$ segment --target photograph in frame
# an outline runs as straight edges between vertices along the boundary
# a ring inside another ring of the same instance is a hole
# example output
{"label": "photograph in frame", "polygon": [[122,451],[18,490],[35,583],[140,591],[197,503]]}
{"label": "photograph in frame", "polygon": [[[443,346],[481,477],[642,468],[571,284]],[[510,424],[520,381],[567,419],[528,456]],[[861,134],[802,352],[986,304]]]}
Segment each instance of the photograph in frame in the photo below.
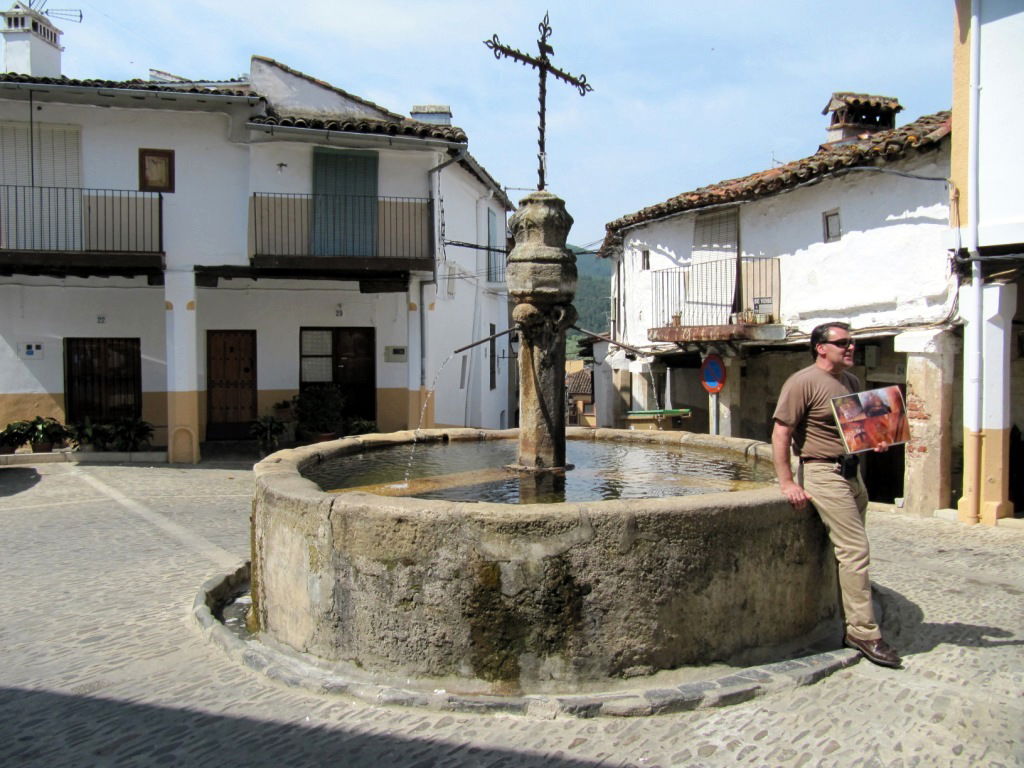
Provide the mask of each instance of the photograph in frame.
{"label": "photograph in frame", "polygon": [[847,453],[853,454],[872,450],[883,442],[892,445],[903,444],[909,441],[910,433],[905,402],[899,387],[894,385],[831,398],[831,404]]}

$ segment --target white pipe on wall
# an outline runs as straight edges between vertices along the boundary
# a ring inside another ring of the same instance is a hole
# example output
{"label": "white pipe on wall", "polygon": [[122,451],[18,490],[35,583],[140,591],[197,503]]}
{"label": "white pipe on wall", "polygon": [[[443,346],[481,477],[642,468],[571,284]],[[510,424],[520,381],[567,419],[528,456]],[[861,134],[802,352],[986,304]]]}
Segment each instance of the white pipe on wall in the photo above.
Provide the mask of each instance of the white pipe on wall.
{"label": "white pipe on wall", "polygon": [[979,140],[980,72],[981,0],[971,0],[970,41],[970,52],[967,178],[967,194],[968,216],[966,239],[966,248],[971,261],[971,282],[967,345],[970,349],[964,380],[964,414],[965,440],[973,444],[972,450],[965,450],[965,475],[964,480],[965,490],[971,489],[972,497],[968,498],[969,507],[966,511],[966,522],[977,522],[980,514],[981,468],[981,442],[983,394],[983,354],[984,332],[983,280],[979,249]]}

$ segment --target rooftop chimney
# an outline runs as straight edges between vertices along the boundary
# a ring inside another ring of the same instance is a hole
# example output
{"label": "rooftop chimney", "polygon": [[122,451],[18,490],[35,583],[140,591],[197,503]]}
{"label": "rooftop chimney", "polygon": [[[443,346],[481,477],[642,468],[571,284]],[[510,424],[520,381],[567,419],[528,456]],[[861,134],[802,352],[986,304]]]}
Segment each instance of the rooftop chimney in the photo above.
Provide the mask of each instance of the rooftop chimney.
{"label": "rooftop chimney", "polygon": [[433,124],[450,126],[452,123],[452,113],[449,105],[418,105],[411,108],[410,112],[410,116],[413,120]]}
{"label": "rooftop chimney", "polygon": [[895,114],[903,109],[897,99],[883,96],[845,92],[835,92],[822,112],[823,115],[832,113],[828,130],[827,143],[831,143],[853,139],[863,135],[895,128]]}
{"label": "rooftop chimney", "polygon": [[22,2],[15,2],[10,9],[0,14],[3,18],[3,27],[0,31],[5,39],[4,63],[5,71],[42,77],[60,78],[61,74],[61,53],[63,49],[60,44],[61,31],[54,26],[46,16],[32,9]]}

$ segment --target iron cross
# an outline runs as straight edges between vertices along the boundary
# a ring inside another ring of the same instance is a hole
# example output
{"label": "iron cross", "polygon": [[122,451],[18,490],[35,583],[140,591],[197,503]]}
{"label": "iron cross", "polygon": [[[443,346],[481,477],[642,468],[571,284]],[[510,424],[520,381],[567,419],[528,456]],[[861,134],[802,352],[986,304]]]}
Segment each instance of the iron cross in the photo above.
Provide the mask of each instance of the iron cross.
{"label": "iron cross", "polygon": [[554,55],[554,49],[546,42],[552,31],[549,22],[549,16],[546,12],[544,19],[538,26],[541,36],[537,42],[540,55],[535,58],[516,49],[503,45],[496,34],[491,39],[483,42],[487,47],[492,50],[496,59],[507,57],[533,67],[539,70],[539,138],[538,169],[539,179],[538,190],[545,190],[546,153],[545,148],[546,108],[546,77],[549,72],[557,78],[577,88],[582,97],[594,89],[588,84],[585,75],[574,76],[555,67],[550,63],[549,55]]}

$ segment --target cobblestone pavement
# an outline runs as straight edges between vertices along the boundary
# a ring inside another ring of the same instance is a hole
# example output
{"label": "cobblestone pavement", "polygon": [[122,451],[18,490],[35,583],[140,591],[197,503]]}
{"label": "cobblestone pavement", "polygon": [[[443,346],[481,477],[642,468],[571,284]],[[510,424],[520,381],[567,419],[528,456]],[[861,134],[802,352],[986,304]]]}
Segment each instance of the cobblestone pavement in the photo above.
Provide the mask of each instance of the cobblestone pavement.
{"label": "cobblestone pavement", "polygon": [[904,671],[885,670],[862,661],[813,685],[780,691],[731,707],[644,718],[540,719],[521,716],[456,714],[407,708],[388,708],[281,686],[232,661],[219,649],[203,642],[189,614],[195,593],[207,578],[226,573],[247,557],[251,474],[246,464],[203,464],[196,468],[58,464],[0,468],[0,766],[212,765],[283,766],[670,766],[675,765],[1024,766],[1024,529],[975,527],[878,511],[868,517],[874,553],[873,578],[886,591],[887,633],[906,658]]}

